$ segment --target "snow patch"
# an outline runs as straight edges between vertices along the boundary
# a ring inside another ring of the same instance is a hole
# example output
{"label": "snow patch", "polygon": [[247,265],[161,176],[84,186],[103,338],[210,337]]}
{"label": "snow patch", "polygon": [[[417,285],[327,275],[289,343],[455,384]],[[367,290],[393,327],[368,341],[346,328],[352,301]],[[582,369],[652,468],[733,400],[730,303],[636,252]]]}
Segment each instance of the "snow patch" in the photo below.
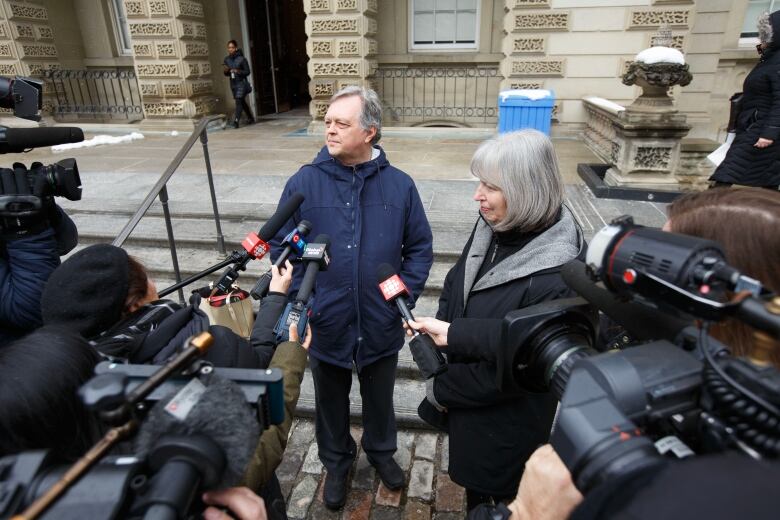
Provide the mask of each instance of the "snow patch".
{"label": "snow patch", "polygon": [[635,56],[635,61],[647,64],[664,63],[685,64],[685,60],[683,54],[678,50],[673,48],[661,46],[657,46],[655,47],[651,47],[640,52]]}
{"label": "snow patch", "polygon": [[624,111],[625,107],[616,103],[603,98],[592,96],[588,96],[583,98],[585,100],[589,102],[607,110],[611,112],[617,112]]}
{"label": "snow patch", "polygon": [[552,97],[551,91],[543,89],[512,89],[500,92],[501,102],[506,102],[507,98],[514,98],[521,97],[532,100],[538,100]]}
{"label": "snow patch", "polygon": [[144,135],[138,132],[133,132],[133,133],[121,136],[97,135],[90,139],[75,143],[69,143],[52,146],[51,149],[54,152],[58,152],[80,148],[93,147],[101,145],[114,144],[118,144],[140,139],[144,139]]}

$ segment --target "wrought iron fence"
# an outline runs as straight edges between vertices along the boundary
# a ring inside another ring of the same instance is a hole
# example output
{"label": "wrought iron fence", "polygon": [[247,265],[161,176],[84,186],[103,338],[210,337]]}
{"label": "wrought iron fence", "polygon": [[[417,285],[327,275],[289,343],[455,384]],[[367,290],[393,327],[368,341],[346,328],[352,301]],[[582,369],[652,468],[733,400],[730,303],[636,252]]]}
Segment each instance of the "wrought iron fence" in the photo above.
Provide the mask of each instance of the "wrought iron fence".
{"label": "wrought iron fence", "polygon": [[378,85],[379,93],[391,122],[414,125],[435,124],[481,125],[498,123],[497,97],[501,80],[496,63],[484,65],[444,65],[430,66],[408,65],[381,65],[375,75]]}
{"label": "wrought iron fence", "polygon": [[133,68],[114,68],[108,69],[73,70],[50,70],[45,72],[47,87],[54,96],[55,100],[54,113],[55,119],[69,120],[78,119],[133,121],[143,119],[143,107],[137,79]]}

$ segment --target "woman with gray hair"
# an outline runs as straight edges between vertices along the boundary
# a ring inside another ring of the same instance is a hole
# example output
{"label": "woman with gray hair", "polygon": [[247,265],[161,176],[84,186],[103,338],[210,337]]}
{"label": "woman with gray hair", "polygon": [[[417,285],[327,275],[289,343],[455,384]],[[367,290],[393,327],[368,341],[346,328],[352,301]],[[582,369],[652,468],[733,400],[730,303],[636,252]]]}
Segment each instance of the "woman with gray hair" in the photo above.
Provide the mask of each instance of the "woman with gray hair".
{"label": "woman with gray hair", "polygon": [[[417,410],[423,419],[449,433],[449,474],[452,480],[467,489],[467,504],[469,511],[481,503],[511,500],[517,489],[525,462],[536,447],[547,442],[557,402],[552,395],[502,392],[496,384],[496,365],[485,350],[493,341],[485,336],[484,319],[500,320],[511,311],[554,299],[573,295],[561,278],[560,267],[584,252],[584,239],[572,214],[564,205],[564,189],[552,143],[548,137],[535,130],[524,130],[498,136],[481,144],[471,161],[471,172],[480,180],[473,198],[479,206],[479,217],[461,256],[446,277],[439,303],[437,318],[451,323],[458,319],[449,329],[448,370],[427,382],[427,396]],[[418,318],[417,325],[436,334],[437,319]]]}
{"label": "woman with gray hair", "polygon": [[743,90],[736,118],[736,134],[727,154],[710,179],[714,182],[714,187],[727,186],[734,184],[766,188],[776,190],[780,184],[780,110],[780,29],[780,10],[770,14],[765,12],[759,19],[757,25],[760,43],[757,47],[760,57],[759,62],[744,79]]}

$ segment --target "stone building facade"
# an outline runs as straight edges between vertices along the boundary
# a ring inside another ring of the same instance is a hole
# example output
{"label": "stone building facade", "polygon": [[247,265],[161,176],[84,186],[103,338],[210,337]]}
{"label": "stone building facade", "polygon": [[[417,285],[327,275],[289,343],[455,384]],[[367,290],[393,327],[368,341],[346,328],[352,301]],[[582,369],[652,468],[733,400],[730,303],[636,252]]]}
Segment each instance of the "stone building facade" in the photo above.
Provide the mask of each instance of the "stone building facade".
{"label": "stone building facade", "polygon": [[[740,89],[743,78],[757,60],[751,39],[744,37],[745,17],[755,0],[282,0],[270,3],[280,12],[291,2],[302,2],[304,16],[298,22],[305,33],[306,67],[308,74],[308,112],[315,122],[323,118],[330,95],[344,85],[370,85],[379,91],[385,105],[387,125],[494,127],[498,118],[497,93],[507,88],[547,88],[556,95],[553,134],[574,135],[581,132],[588,115],[581,98],[593,95],[626,105],[638,95],[638,88],[623,85],[619,78],[635,54],[650,45],[650,38],[663,23],[672,27],[673,45],[683,51],[695,77],[689,86],[674,88],[677,105],[692,127],[690,137],[720,138],[726,122],[729,96]],[[144,123],[170,124],[172,120],[189,121],[206,113],[229,112],[233,102],[221,66],[227,40],[235,37],[246,50],[250,61],[268,50],[262,47],[246,9],[263,9],[263,0],[248,8],[247,0],[0,0],[0,74],[42,75],[46,70],[125,71],[138,95]],[[59,104],[57,86],[50,87],[45,102],[51,111]],[[252,77],[256,87],[266,71],[256,69]],[[278,45],[284,46],[284,34],[276,35]],[[279,14],[268,11],[268,20]]]}

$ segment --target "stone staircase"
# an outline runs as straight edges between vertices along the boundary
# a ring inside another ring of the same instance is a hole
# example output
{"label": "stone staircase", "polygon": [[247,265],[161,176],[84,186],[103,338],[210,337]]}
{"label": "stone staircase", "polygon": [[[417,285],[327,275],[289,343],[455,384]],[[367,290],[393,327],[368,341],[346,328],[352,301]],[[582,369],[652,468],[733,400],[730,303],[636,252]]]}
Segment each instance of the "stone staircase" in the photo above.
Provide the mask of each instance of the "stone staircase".
{"label": "stone staircase", "polygon": [[[177,252],[182,279],[197,273],[223,260],[225,256],[217,251],[215,225],[208,201],[171,200],[170,207]],[[464,214],[452,211],[428,211],[434,234],[434,262],[425,290],[414,311],[416,315],[434,315],[438,306],[438,299],[446,273],[458,257],[473,225],[474,213]],[[106,192],[103,197],[87,197],[85,191],[85,198],[78,202],[60,201],[79,228],[79,249],[95,243],[111,242],[131,217],[142,199],[143,193],[139,192],[127,199],[110,197]],[[145,264],[160,290],[172,284],[175,280],[161,204],[156,202],[123,245],[126,250]],[[406,345],[400,352],[394,400],[397,419],[400,427],[424,428],[425,424],[418,418],[416,411],[418,405],[425,395],[425,385]],[[276,211],[275,203],[252,203],[219,201],[222,228],[227,252],[241,249],[240,241],[251,231],[255,231]],[[308,370],[302,385],[297,413],[304,416],[314,416],[314,391],[312,378]],[[247,291],[253,286],[258,276],[270,267],[269,259],[251,262],[238,281]],[[361,407],[359,383],[355,373],[350,397],[352,418],[360,423]],[[185,288],[185,295],[191,290],[218,278],[221,270]],[[468,192],[472,186],[463,186]],[[168,298],[177,298],[174,292]]]}

